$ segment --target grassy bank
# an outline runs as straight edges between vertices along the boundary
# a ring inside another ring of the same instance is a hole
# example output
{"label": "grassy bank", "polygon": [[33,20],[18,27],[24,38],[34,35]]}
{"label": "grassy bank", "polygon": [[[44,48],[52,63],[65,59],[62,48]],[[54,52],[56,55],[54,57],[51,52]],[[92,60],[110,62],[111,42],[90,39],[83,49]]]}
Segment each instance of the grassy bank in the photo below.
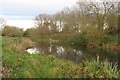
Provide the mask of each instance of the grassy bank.
{"label": "grassy bank", "polygon": [[34,47],[35,45],[36,44],[29,39],[30,38],[18,37],[2,37],[2,47],[7,49],[10,50],[21,53],[24,53],[27,48]]}
{"label": "grassy bank", "polygon": [[[3,53],[2,51],[3,59],[3,77],[16,78],[120,78],[119,73],[119,71],[117,69],[117,65],[114,65],[108,62],[100,62],[98,56],[97,60],[86,61],[79,64],[80,65],[73,64],[73,63],[69,61],[61,60],[51,55],[47,56],[46,55],[41,53],[39,54],[32,55],[25,52],[22,54],[21,54],[13,49],[9,46],[17,43],[17,45],[16,47],[22,44],[21,42],[17,42],[19,39],[19,38],[10,38],[6,37],[8,38],[3,38],[3,40],[4,40],[8,39],[9,40],[5,42],[3,41],[3,49],[2,47]],[[24,40],[22,39],[20,37],[20,41],[21,40]],[[10,40],[12,42],[7,42]]]}
{"label": "grassy bank", "polygon": [[3,49],[3,61],[4,77],[21,78],[72,78],[70,77],[75,78],[118,78],[120,77],[117,70],[116,65],[114,66],[111,64],[107,62],[100,62],[99,60],[95,61],[96,60],[84,62],[79,65],[76,65],[71,62],[63,60],[60,60],[51,55],[47,56],[43,54],[37,54],[33,55],[27,54],[20,54],[9,50]]}

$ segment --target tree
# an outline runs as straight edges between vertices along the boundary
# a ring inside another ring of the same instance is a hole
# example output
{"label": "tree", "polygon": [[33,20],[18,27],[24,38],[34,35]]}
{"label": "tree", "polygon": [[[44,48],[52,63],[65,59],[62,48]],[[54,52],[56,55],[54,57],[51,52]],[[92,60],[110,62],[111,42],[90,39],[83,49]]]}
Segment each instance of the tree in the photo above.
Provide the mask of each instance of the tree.
{"label": "tree", "polygon": [[[87,2],[84,2],[78,1],[78,3],[80,11],[80,27],[81,31],[86,38],[87,39],[92,41],[92,40],[96,41],[101,40],[98,42],[102,42],[100,43],[102,46],[103,42],[102,44],[104,38],[105,38],[110,34],[115,32],[119,32],[116,30],[118,30],[118,26],[117,25],[118,21],[117,17],[118,19],[118,9],[117,9],[118,7],[116,3],[114,2],[109,2],[105,1],[99,2],[92,2],[90,1],[86,3]],[[109,34],[106,34],[107,33]],[[95,40],[96,39],[98,40]]]}
{"label": "tree", "polygon": [[0,18],[0,36],[2,34],[2,30],[6,24],[6,21],[4,19]]}
{"label": "tree", "polygon": [[37,34],[41,36],[42,35],[51,35],[49,34],[53,35],[51,34],[56,33],[57,29],[56,24],[54,20],[55,20],[55,18],[52,14],[52,16],[45,14],[39,14],[39,15],[35,17],[36,30]]}
{"label": "tree", "polygon": [[36,29],[34,28],[30,28],[26,30],[25,29],[23,36],[25,37],[38,36],[36,33],[37,33]]}
{"label": "tree", "polygon": [[[116,3],[114,2],[110,2],[106,1],[96,2],[91,1],[84,3],[86,2],[82,2],[79,0],[77,4],[79,5],[81,11],[79,11],[85,15],[87,14],[91,14],[92,19],[93,18],[95,19],[93,19],[98,26],[98,28],[104,28],[104,26],[106,23],[107,16],[108,16],[112,9],[113,10],[114,9],[115,11],[114,7],[115,9]],[[88,20],[91,18],[86,19]],[[116,9],[117,11],[117,8]]]}
{"label": "tree", "polygon": [[0,18],[0,29],[1,29],[6,25],[6,21],[4,19]]}
{"label": "tree", "polygon": [[35,17],[35,23],[36,27],[42,27],[45,21],[49,21],[50,19],[50,15],[44,14],[39,14],[39,15]]}
{"label": "tree", "polygon": [[119,14],[118,16],[118,4],[115,4],[113,8],[111,9],[106,17],[106,19],[107,29],[106,27],[108,34],[118,34],[118,20],[119,22],[118,18]]}

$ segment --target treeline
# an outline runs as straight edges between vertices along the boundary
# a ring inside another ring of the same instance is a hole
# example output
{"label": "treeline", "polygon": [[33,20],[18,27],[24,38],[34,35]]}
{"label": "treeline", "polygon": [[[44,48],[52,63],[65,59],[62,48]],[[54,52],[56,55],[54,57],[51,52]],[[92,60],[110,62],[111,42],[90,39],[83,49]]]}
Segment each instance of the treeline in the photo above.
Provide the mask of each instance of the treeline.
{"label": "treeline", "polygon": [[[57,13],[52,15],[44,14],[39,14],[39,15],[35,17],[34,22],[35,20],[35,27],[33,28],[28,29],[25,31],[22,30],[14,27],[12,27],[13,29],[6,27],[4,27],[2,35],[5,36],[7,35],[15,37],[14,36],[36,37],[39,38],[40,36],[44,36],[48,35],[49,36],[51,35],[62,34],[67,38],[65,35],[70,35],[68,38],[68,41],[70,36],[74,38],[70,38],[70,39],[74,39],[74,41],[79,43],[82,42],[89,44],[97,44],[102,45],[100,44],[111,42],[111,37],[117,36],[119,31],[118,26],[118,15],[119,17],[118,10],[118,3],[114,2],[82,2],[79,0],[76,5],[71,8],[66,7],[61,11]],[[78,36],[74,35],[76,36],[72,35],[72,34],[76,34],[77,32]],[[8,34],[6,30],[10,31],[8,32]],[[118,40],[116,39],[115,39],[116,41]],[[11,30],[8,30],[9,29]]]}
{"label": "treeline", "polygon": [[32,28],[31,30],[36,32],[36,34],[41,35],[48,35],[58,33],[67,33],[67,34],[76,32],[80,32],[84,34],[91,34],[97,36],[104,32],[106,33],[104,34],[117,34],[118,30],[118,7],[117,3],[111,2],[101,2],[97,3],[93,2],[88,2],[86,3],[78,1],[76,6],[72,7],[71,9],[67,7],[63,9],[63,10],[53,15],[43,14],[39,14],[39,15],[35,17],[35,20],[36,28]]}
{"label": "treeline", "polygon": [[[102,34],[108,34],[112,35],[113,34],[117,34],[118,30],[118,4],[114,2],[82,2],[79,0],[77,3],[77,5],[73,6],[71,9],[67,7],[65,8],[61,11],[57,13],[52,15],[44,14],[39,14],[39,15],[35,17],[35,27],[30,29],[28,29],[25,31],[25,35],[27,36],[34,35],[50,35],[58,33],[64,33],[68,34],[77,32],[80,33],[81,33],[87,36],[91,35],[98,36],[102,35],[103,36]],[[18,34],[20,31],[22,31],[17,28],[15,29],[18,30]],[[7,26],[3,29],[8,29],[8,26]],[[4,30],[3,35],[6,35],[5,31]],[[12,32],[15,32],[11,30],[9,30]]]}
{"label": "treeline", "polygon": [[[57,13],[52,15],[44,14],[39,14],[39,15],[35,17],[35,28],[33,28],[26,30],[26,34],[33,37],[37,36],[37,38],[40,36],[44,36],[46,35],[51,36],[49,35],[63,34],[65,41],[67,41],[72,40],[69,42],[73,42],[73,40],[76,44],[79,43],[83,43],[89,45],[87,44],[93,45],[97,45],[95,44],[101,45],[109,43],[113,42],[111,41],[114,41],[116,45],[118,39],[117,39],[116,35],[118,35],[118,15],[119,17],[118,10],[118,3],[114,2],[82,2],[79,0],[76,5],[71,8],[66,7],[61,11]],[[65,35],[69,35],[71,36],[66,37]],[[114,40],[111,39],[114,37],[115,37]],[[72,34],[76,33],[75,34],[75,35]],[[79,35],[76,35],[77,34]]]}

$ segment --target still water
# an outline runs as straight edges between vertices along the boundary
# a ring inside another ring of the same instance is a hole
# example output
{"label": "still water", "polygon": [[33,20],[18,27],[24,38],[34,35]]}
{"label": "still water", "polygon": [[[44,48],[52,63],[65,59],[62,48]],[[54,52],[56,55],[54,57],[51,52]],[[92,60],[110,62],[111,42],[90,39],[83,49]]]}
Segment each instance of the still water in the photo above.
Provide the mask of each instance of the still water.
{"label": "still water", "polygon": [[96,59],[98,54],[98,57],[99,55],[101,61],[107,60],[107,61],[115,63],[118,62],[118,54],[116,53],[104,51],[100,49],[95,48],[91,48],[75,47],[68,46],[58,45],[60,46],[56,45],[52,45],[53,44],[49,45],[46,45],[38,46],[34,48],[27,49],[27,52],[31,54],[36,54],[45,53],[47,55],[51,55],[51,54],[57,57],[58,58],[62,59],[69,60],[77,64],[78,64],[82,61],[85,60],[89,60]]}

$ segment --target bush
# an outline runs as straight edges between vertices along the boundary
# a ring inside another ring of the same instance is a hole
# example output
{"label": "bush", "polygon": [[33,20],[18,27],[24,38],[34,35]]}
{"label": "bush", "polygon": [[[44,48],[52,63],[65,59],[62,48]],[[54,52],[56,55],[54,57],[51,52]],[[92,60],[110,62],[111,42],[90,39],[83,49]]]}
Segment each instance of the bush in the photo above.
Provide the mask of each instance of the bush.
{"label": "bush", "polygon": [[2,36],[17,37],[19,37],[23,36],[23,31],[24,33],[23,29],[18,28],[14,26],[7,26],[9,25],[5,26],[2,30]]}

